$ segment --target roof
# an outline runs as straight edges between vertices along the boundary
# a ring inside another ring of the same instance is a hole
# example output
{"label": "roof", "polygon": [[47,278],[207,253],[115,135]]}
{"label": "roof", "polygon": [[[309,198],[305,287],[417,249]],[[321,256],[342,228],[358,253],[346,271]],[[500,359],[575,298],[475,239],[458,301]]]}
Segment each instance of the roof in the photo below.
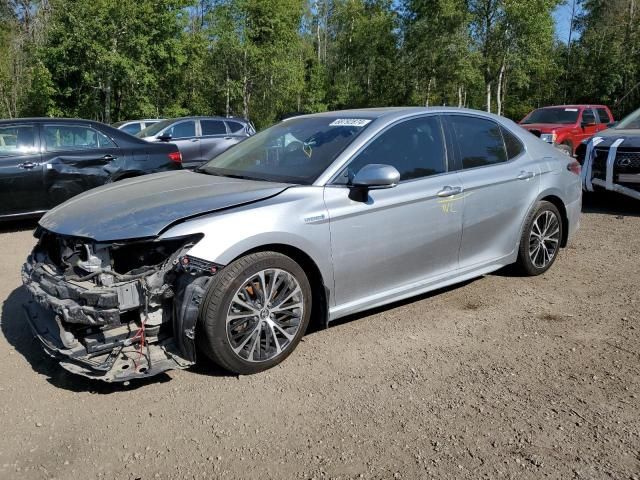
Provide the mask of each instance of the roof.
{"label": "roof", "polygon": [[508,119],[494,114],[483,111],[457,107],[436,106],[438,107],[392,107],[355,109],[332,111],[308,114],[295,117],[291,117],[283,120],[285,122],[294,118],[329,117],[358,118],[387,121],[392,121],[406,117],[427,113],[469,113],[494,118],[499,118],[504,121]]}
{"label": "roof", "polygon": [[541,109],[558,108],[609,108],[605,105],[593,104],[572,104],[570,105],[554,105],[542,107],[540,107]]}

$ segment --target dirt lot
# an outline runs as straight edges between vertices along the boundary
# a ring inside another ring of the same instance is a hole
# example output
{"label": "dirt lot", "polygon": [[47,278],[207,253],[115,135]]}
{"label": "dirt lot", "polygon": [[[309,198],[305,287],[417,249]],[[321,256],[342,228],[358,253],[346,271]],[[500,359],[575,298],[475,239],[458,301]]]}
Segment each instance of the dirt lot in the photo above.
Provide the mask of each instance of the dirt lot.
{"label": "dirt lot", "polygon": [[287,362],[269,372],[249,377],[229,377],[208,364],[126,387],[100,384],[67,374],[41,352],[22,320],[21,305],[26,295],[19,285],[19,267],[33,244],[32,223],[0,226],[0,299],[2,306],[0,345],[0,478],[478,478],[640,478],[640,204],[619,197],[587,200],[579,236],[546,276],[521,279],[503,271],[460,286],[339,322],[329,329],[308,334]]}

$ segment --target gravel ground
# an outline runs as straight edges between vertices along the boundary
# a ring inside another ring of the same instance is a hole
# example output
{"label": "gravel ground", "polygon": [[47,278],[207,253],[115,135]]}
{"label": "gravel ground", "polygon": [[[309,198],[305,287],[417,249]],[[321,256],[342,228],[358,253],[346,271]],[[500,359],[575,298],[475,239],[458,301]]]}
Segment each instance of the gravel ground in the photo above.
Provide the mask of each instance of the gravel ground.
{"label": "gravel ground", "polygon": [[125,386],[96,383],[67,373],[44,355],[29,333],[20,310],[26,294],[20,287],[19,267],[34,243],[31,233],[34,223],[0,225],[0,298],[2,302],[0,346],[0,478],[263,478],[592,478],[640,479],[640,268],[640,204],[623,197],[586,198],[580,234],[545,276],[524,279],[502,271],[452,288],[344,320],[325,330],[308,334],[288,361],[266,373],[245,377],[229,376],[208,364]]}

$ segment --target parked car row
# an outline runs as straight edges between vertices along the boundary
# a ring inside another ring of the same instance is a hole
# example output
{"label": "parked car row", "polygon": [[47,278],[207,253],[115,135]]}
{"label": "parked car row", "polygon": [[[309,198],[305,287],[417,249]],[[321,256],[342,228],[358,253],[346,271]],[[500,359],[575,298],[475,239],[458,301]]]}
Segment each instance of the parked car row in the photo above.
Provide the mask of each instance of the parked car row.
{"label": "parked car row", "polygon": [[10,219],[38,215],[82,192],[107,183],[151,173],[173,170],[182,168],[182,157],[177,146],[170,143],[150,143],[107,125],[95,121],[43,118],[0,121],[0,219]]}
{"label": "parked car row", "polygon": [[95,121],[43,118],[8,120],[0,121],[0,220],[40,215],[49,209],[80,193],[103,184],[146,174],[183,168],[197,168],[234,145],[256,133],[250,121],[237,118],[209,117],[188,117],[168,120],[142,120],[122,122],[109,126]]}

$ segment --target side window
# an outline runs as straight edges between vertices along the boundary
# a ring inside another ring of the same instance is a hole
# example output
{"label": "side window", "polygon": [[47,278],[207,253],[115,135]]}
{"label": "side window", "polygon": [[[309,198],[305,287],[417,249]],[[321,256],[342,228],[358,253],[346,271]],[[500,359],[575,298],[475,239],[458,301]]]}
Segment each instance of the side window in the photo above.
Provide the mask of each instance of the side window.
{"label": "side window", "polygon": [[184,138],[195,137],[195,121],[185,121],[176,124],[168,128],[165,132],[166,133],[172,136],[172,138],[178,139],[179,138]]}
{"label": "side window", "polygon": [[66,150],[74,150],[93,149],[116,146],[110,139],[100,132],[89,127],[70,125],[44,125],[44,129],[45,147],[47,151]]}
{"label": "side window", "polygon": [[502,126],[501,129],[505,145],[507,151],[507,155],[509,160],[513,159],[520,155],[524,151],[524,147],[521,141],[513,134],[504,128]]}
{"label": "side window", "polygon": [[0,156],[14,156],[32,153],[36,152],[35,139],[35,131],[33,126],[14,126],[0,126]]}
{"label": "side window", "polygon": [[611,122],[611,118],[610,118],[607,110],[603,108],[598,108],[597,111],[599,118],[599,123],[603,124],[607,124]]}
{"label": "side window", "polygon": [[446,172],[446,153],[442,131],[439,119],[434,116],[429,116],[405,121],[390,128],[375,139],[354,159],[348,164],[346,175],[340,176],[351,180],[362,167],[369,164],[385,164],[393,166],[399,171],[401,181],[410,180]]}
{"label": "side window", "polygon": [[104,148],[110,148],[117,147],[117,146],[111,139],[101,132],[97,131],[96,131],[98,142],[99,147]]}
{"label": "side window", "polygon": [[226,121],[227,125],[229,129],[232,134],[239,134],[243,133],[245,129],[245,125],[239,122],[231,121]]}
{"label": "side window", "polygon": [[585,109],[582,114],[582,122],[589,125],[594,124],[596,123],[596,119],[594,114],[592,110],[590,109]]}
{"label": "side window", "polygon": [[449,118],[453,129],[454,141],[458,146],[462,163],[462,168],[467,169],[495,164],[507,161],[507,154],[500,127],[498,124],[490,120],[476,117],[457,115],[451,115]]}
{"label": "side window", "polygon": [[203,136],[216,135],[225,135],[227,132],[224,121],[212,120],[201,120],[200,122]]}
{"label": "side window", "polygon": [[121,130],[132,135],[134,135],[137,133],[141,131],[141,124],[139,123],[133,123],[125,126],[121,128]]}

